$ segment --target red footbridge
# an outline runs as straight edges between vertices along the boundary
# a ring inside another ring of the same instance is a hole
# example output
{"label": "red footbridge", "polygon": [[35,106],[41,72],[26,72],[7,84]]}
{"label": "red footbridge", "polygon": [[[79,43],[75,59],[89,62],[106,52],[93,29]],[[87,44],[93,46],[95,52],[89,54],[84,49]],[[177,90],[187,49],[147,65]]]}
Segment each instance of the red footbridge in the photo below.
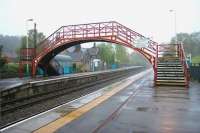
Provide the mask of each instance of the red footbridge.
{"label": "red footbridge", "polygon": [[[36,49],[32,48],[22,49],[20,53],[21,54],[20,59],[19,66],[20,64],[19,71],[21,77],[23,74],[23,66],[28,63],[31,67],[31,73],[34,78],[36,76],[37,68],[39,67],[47,72],[47,74],[52,72],[52,68],[48,65],[50,60],[56,56],[57,54],[70,47],[79,44],[89,42],[109,42],[125,46],[132,49],[140,54],[146,58],[152,65],[154,72],[154,77],[155,85],[174,85],[189,86],[189,80],[188,67],[186,61],[184,49],[182,44],[158,44],[158,43],[123,25],[119,23],[114,21],[104,22],[83,24],[63,26],[58,29],[38,45]],[[139,42],[143,42],[144,45],[140,45]]]}

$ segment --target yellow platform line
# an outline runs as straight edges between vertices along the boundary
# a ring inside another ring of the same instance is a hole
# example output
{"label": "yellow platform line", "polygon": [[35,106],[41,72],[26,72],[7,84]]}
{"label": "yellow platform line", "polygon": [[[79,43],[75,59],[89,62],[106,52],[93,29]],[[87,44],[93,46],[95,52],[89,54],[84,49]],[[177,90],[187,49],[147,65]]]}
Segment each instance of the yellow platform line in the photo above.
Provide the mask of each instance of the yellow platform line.
{"label": "yellow platform line", "polygon": [[124,89],[134,81],[130,80],[126,80],[124,83],[119,85],[112,90],[97,98],[87,104],[82,106],[76,110],[70,113],[63,117],[56,120],[51,123],[47,124],[47,125],[40,128],[34,131],[33,133],[52,133],[54,132],[63,126],[69,123],[78,118],[84,114],[98,105],[105,101],[112,96],[120,91]]}

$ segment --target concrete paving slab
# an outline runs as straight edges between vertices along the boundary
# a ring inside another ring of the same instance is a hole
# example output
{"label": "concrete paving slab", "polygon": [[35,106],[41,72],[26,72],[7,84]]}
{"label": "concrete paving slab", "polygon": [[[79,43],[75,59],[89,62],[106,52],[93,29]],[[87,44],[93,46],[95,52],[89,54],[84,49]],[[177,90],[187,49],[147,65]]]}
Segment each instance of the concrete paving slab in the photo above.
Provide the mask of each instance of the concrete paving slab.
{"label": "concrete paving slab", "polygon": [[134,89],[134,86],[130,86],[116,95],[113,96],[108,100],[79,118],[64,126],[55,132],[60,133],[91,133],[95,132],[102,133],[161,133],[166,133],[170,132],[175,133],[200,133],[200,83],[191,83],[190,89],[185,88],[181,87],[160,87],[154,88],[153,83],[152,76],[150,75],[144,78],[144,82],[138,82],[133,85],[139,85],[140,91],[119,110],[116,115],[111,118],[113,119],[107,119],[120,105]]}

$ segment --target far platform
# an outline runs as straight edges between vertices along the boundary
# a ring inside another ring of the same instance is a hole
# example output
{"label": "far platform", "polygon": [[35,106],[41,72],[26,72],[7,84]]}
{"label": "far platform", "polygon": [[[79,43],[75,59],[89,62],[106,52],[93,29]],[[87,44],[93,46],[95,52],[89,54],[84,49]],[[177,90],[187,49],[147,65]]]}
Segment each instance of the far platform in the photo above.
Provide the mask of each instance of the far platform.
{"label": "far platform", "polygon": [[36,78],[27,77],[19,78],[12,78],[4,79],[0,79],[0,91],[11,89],[15,87],[27,84],[31,84],[31,83],[47,81],[53,80],[57,80],[67,78],[71,78],[76,77],[89,75],[94,74],[98,74],[104,72],[110,72],[115,71],[128,69],[133,68],[137,68],[142,66],[131,66],[129,67],[125,67],[113,69],[110,69],[98,71],[91,72],[77,73],[72,73],[63,75],[55,76],[49,76],[45,77],[41,76],[37,76]]}

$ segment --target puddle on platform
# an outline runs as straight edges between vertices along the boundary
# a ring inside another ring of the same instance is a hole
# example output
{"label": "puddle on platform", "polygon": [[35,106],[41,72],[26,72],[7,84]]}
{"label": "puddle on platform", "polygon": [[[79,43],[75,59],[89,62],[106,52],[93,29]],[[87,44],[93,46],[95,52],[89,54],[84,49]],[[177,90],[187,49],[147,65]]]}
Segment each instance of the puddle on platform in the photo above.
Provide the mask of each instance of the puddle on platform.
{"label": "puddle on platform", "polygon": [[147,98],[151,98],[152,96],[148,94],[138,94],[137,97]]}
{"label": "puddle on platform", "polygon": [[148,107],[137,107],[136,111],[137,109],[137,111],[148,112],[146,111],[150,108]]}
{"label": "puddle on platform", "polygon": [[128,100],[126,99],[130,96],[120,96],[116,98],[121,102],[124,102],[126,100]]}
{"label": "puddle on platform", "polygon": [[63,116],[71,112],[77,108],[75,108],[69,105],[65,105],[67,106],[61,107],[55,110],[55,112],[60,114],[60,116]]}
{"label": "puddle on platform", "polygon": [[112,90],[119,85],[120,85],[122,81],[121,81],[119,82],[118,82],[107,87],[102,90],[104,93]]}
{"label": "puddle on platform", "polygon": [[189,110],[185,108],[184,108],[179,108],[176,110],[183,112],[185,112]]}
{"label": "puddle on platform", "polygon": [[75,102],[68,104],[71,106],[75,108],[78,108],[82,106],[84,104],[79,101],[75,101]]}
{"label": "puddle on platform", "polygon": [[133,92],[129,92],[126,94],[131,95],[133,94]]}
{"label": "puddle on platform", "polygon": [[105,92],[104,93],[102,89],[101,91],[100,91],[93,93],[81,98],[78,100],[72,102],[59,108],[55,110],[56,113],[60,113],[61,115],[62,116],[63,116],[69,113],[82,106],[92,101],[96,98],[104,94]]}
{"label": "puddle on platform", "polygon": [[150,111],[151,112],[155,112],[159,111],[159,108],[157,107],[138,107],[137,106],[136,111],[145,112]]}
{"label": "puddle on platform", "polygon": [[200,108],[196,107],[195,107],[188,109],[189,111],[200,112]]}
{"label": "puddle on platform", "polygon": [[86,97],[80,100],[80,103],[84,103],[84,104],[89,102],[102,95],[104,93],[100,92],[99,92],[89,95]]}
{"label": "puddle on platform", "polygon": [[109,91],[110,91],[114,88],[111,86],[109,87],[108,87],[102,91],[106,92]]}

